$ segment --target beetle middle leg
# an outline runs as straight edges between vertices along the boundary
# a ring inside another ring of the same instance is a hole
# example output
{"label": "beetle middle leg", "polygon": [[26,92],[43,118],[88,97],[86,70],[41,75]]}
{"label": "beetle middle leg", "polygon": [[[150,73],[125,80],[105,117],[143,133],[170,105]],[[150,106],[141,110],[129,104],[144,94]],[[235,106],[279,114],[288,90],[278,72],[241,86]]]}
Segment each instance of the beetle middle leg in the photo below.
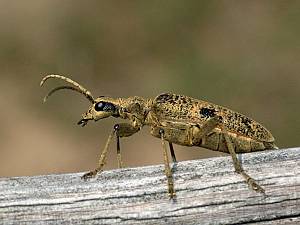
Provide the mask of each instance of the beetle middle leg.
{"label": "beetle middle leg", "polygon": [[95,169],[87,173],[82,176],[82,179],[86,180],[90,178],[95,177],[98,173],[102,172],[102,171],[104,164],[105,166],[108,149],[114,135],[116,135],[117,141],[117,153],[118,165],[120,169],[122,167],[122,163],[120,149],[120,142],[119,138],[122,137],[127,137],[132,135],[140,130],[140,128],[139,127],[135,127],[127,123],[126,123],[115,124],[112,131],[108,138],[108,139],[102,152],[98,163],[98,167]]}
{"label": "beetle middle leg", "polygon": [[[175,192],[174,187],[173,175],[169,164],[168,154],[166,144],[165,145],[164,131],[165,130],[161,129],[159,131],[161,138],[163,150],[164,159],[165,169],[165,173],[167,178],[168,184],[168,192],[171,199],[175,197],[176,196]],[[171,145],[170,145],[170,146],[174,147]]]}

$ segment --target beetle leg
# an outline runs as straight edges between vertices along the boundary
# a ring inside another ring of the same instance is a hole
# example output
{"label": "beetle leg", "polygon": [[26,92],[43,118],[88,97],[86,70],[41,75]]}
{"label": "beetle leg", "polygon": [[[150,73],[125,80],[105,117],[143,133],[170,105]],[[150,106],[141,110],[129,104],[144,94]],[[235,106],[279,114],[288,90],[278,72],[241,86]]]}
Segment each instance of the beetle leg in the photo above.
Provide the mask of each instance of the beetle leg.
{"label": "beetle leg", "polygon": [[174,189],[174,185],[172,172],[170,167],[169,162],[167,148],[165,143],[164,134],[164,130],[162,129],[161,128],[159,132],[161,136],[162,145],[163,149],[164,160],[165,168],[165,172],[168,182],[168,192],[171,199],[173,199],[176,195]]}
{"label": "beetle leg", "polygon": [[87,173],[82,176],[82,179],[86,180],[90,178],[95,177],[97,174],[98,173],[102,172],[102,169],[106,162],[106,158],[108,150],[108,148],[112,140],[112,139],[116,132],[116,129],[113,129],[113,130],[109,136],[104,148],[102,152],[99,160],[98,167],[95,169]]}
{"label": "beetle leg", "polygon": [[174,163],[177,163],[176,156],[174,150],[173,145],[170,141],[169,144],[169,146],[172,159]]}
{"label": "beetle leg", "polygon": [[123,168],[123,164],[120,150],[120,138],[117,134],[116,136],[117,144],[117,154],[118,168]]}
{"label": "beetle leg", "polygon": [[92,171],[91,171],[87,173],[82,176],[82,179],[86,180],[90,178],[95,177],[98,173],[102,172],[102,169],[106,162],[106,160],[108,149],[114,135],[116,135],[117,141],[117,153],[118,165],[120,169],[122,167],[122,163],[120,151],[120,143],[119,138],[122,137],[127,137],[132,135],[140,130],[140,128],[137,128],[129,124],[125,123],[121,123],[115,125],[110,135],[109,136],[104,148],[102,152],[98,163],[98,167]]}
{"label": "beetle leg", "polygon": [[243,176],[249,186],[254,190],[258,192],[264,193],[264,189],[259,185],[257,184],[255,180],[248,175],[243,169],[239,160],[238,159],[234,149],[234,144],[229,136],[227,131],[222,122],[222,117],[218,116],[217,116],[210,118],[206,123],[205,122],[201,128],[195,128],[195,130],[193,134],[193,141],[194,143],[198,143],[216,127],[220,127],[222,131],[222,135],[224,136],[228,150],[232,158],[235,170],[235,171]]}
{"label": "beetle leg", "polygon": [[235,170],[235,171],[243,176],[247,183],[254,191],[262,193],[265,193],[265,191],[260,185],[256,183],[256,181],[245,172],[241,165],[240,161],[239,161],[235,152],[233,143],[226,131],[226,130],[222,124],[222,126],[223,134],[229,151],[232,158]]}
{"label": "beetle leg", "polygon": [[213,129],[217,127],[217,126],[220,122],[220,121],[219,117],[213,117],[208,120],[200,127],[193,126],[192,129],[193,129],[191,138],[193,139],[190,142],[194,145],[198,145],[204,137],[208,135]]}
{"label": "beetle leg", "polygon": [[135,127],[130,124],[126,123],[119,123],[114,126],[114,128],[116,131],[117,149],[117,153],[118,167],[121,168],[123,167],[123,164],[121,156],[120,147],[120,138],[123,137],[128,137],[134,134],[140,130],[140,128],[139,127]]}

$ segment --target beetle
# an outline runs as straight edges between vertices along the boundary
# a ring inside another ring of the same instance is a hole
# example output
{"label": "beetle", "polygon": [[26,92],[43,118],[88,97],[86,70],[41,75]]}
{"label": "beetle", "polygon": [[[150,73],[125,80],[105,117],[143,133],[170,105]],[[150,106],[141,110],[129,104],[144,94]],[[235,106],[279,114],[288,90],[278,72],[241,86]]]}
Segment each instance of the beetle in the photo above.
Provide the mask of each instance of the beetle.
{"label": "beetle", "polygon": [[119,123],[114,125],[102,152],[97,168],[83,175],[82,178],[86,180],[95,176],[102,171],[105,164],[109,146],[112,141],[113,137],[116,137],[118,166],[122,168],[122,162],[120,148],[120,138],[131,136],[140,131],[143,126],[150,126],[150,132],[153,136],[161,139],[164,158],[165,172],[167,179],[168,189],[168,193],[171,199],[175,197],[174,183],[171,169],[170,168],[166,142],[168,142],[173,161],[176,162],[176,157],[174,152],[173,143],[185,146],[197,146],[206,148],[211,150],[229,153],[232,158],[234,166],[236,172],[242,175],[251,189],[258,192],[264,193],[265,191],[257,182],[244,171],[236,154],[273,149],[278,149],[274,143],[275,139],[269,131],[259,123],[244,115],[224,107],[212,103],[182,95],[168,93],[164,93],[159,95],[153,99],[147,99],[137,96],[125,98],[114,98],[103,96],[94,98],[90,91],[71,79],[67,77],[59,75],[46,75],[40,83],[41,87],[48,79],[58,79],[63,80],[69,84],[52,89],[44,98],[44,102],[54,93],[59,90],[67,89],[81,93],[91,102],[91,106],[82,116],[77,125],[85,126],[91,120],[97,121],[104,118],[113,117],[125,119],[130,123]]}

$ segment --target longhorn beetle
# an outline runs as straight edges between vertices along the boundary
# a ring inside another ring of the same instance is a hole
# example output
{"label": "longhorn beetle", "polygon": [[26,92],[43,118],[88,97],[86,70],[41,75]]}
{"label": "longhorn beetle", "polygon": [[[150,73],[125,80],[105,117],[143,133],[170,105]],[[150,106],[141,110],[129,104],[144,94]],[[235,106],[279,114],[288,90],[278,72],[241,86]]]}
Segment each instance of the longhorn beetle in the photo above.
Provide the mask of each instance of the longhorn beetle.
{"label": "longhorn beetle", "polygon": [[50,78],[62,79],[70,85],[60,86],[53,89],[45,96],[44,101],[55,92],[62,89],[69,89],[82,94],[92,103],[87,112],[83,113],[82,118],[77,125],[85,126],[89,120],[97,121],[111,116],[129,120],[129,123],[119,123],[114,126],[107,140],[99,160],[97,168],[83,175],[82,178],[86,180],[95,176],[101,172],[106,162],[106,158],[109,146],[114,136],[116,137],[118,166],[121,168],[122,164],[120,148],[120,138],[124,137],[128,137],[140,131],[143,126],[150,126],[151,130],[151,135],[161,139],[164,159],[165,171],[167,179],[169,198],[175,197],[174,183],[167,152],[166,141],[168,142],[173,161],[176,162],[176,159],[173,147],[173,143],[185,146],[197,146],[206,148],[211,150],[229,153],[233,160],[235,171],[243,176],[250,188],[258,192],[264,193],[264,189],[252,178],[244,171],[237,157],[236,153],[244,153],[269,149],[278,149],[274,143],[274,138],[270,132],[259,123],[239,113],[215,104],[182,95],[167,93],[160,94],[155,99],[147,99],[140,97],[118,98],[114,98],[102,96],[94,98],[91,93],[78,83],[64,76],[58,75],[47,75],[42,80],[40,84],[41,86]]}

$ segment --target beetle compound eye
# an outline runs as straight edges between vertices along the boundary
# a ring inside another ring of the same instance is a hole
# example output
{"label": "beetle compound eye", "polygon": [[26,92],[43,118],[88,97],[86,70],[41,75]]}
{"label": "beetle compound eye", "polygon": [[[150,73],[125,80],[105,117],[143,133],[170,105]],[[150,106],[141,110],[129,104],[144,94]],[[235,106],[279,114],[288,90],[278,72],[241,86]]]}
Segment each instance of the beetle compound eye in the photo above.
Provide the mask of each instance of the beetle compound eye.
{"label": "beetle compound eye", "polygon": [[98,111],[103,111],[104,108],[106,104],[104,104],[106,103],[101,101],[95,104],[95,110]]}
{"label": "beetle compound eye", "polygon": [[116,108],[114,104],[107,102],[105,105],[103,110],[109,112],[115,112],[116,110]]}
{"label": "beetle compound eye", "polygon": [[98,111],[114,112],[116,110],[115,105],[109,102],[105,102],[101,101],[95,104],[95,110]]}

